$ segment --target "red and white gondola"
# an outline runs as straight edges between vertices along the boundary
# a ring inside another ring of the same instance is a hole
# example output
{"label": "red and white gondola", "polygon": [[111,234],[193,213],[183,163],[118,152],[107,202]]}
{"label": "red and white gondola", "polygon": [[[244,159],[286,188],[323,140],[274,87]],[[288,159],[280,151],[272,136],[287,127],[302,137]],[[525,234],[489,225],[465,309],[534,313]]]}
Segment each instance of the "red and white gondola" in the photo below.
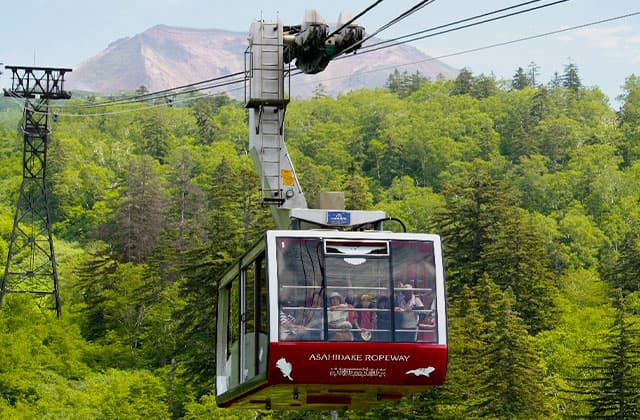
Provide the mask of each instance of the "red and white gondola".
{"label": "red and white gondola", "polygon": [[440,239],[438,235],[374,231],[362,232],[323,230],[270,230],[219,281],[217,332],[217,372],[216,397],[218,405],[278,409],[323,409],[367,407],[374,403],[400,398],[444,383],[447,361],[447,330],[443,263]]}

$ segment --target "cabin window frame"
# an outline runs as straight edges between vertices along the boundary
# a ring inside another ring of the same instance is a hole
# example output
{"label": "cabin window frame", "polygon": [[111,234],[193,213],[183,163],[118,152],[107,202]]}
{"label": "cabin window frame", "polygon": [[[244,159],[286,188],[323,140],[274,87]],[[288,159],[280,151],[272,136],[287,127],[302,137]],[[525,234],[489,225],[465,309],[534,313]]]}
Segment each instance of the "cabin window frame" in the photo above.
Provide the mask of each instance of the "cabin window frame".
{"label": "cabin window frame", "polygon": [[[276,333],[271,340],[284,341],[361,341],[381,342],[438,343],[442,341],[438,331],[442,316],[438,312],[438,269],[436,262],[437,246],[433,240],[421,238],[384,238],[376,239],[311,236],[303,237],[284,232],[275,238],[276,249],[277,281],[276,290],[278,303],[276,312],[279,320],[284,308],[303,315],[293,318],[305,320],[304,314],[316,309],[300,303],[288,305],[284,303],[283,295],[290,295],[292,291],[305,292],[305,298],[298,298],[297,302],[308,302],[308,289],[315,289],[322,298],[322,332],[320,336],[304,335],[291,335],[291,339],[284,335],[281,322],[275,322]],[[368,262],[381,261],[385,266],[380,271],[387,271],[386,278],[379,285],[365,284],[341,286],[331,282],[329,270],[333,260],[337,261],[342,258],[364,259]],[[417,278],[412,279],[412,291],[422,303],[412,306],[412,314],[401,313],[396,306],[399,298],[407,293],[407,273],[398,273],[397,260],[401,260],[402,255],[393,256],[404,248],[414,248],[417,266],[421,248],[426,248],[422,255],[427,257],[429,268],[419,283]],[[352,338],[348,335],[337,338],[338,328],[332,328],[329,323],[331,316],[337,313],[359,313],[373,311],[380,320],[385,313],[389,321],[385,328],[374,327],[369,337],[358,336],[363,330],[353,327],[349,328]],[[313,256],[305,265],[317,264],[320,269],[314,271],[314,275],[322,274],[320,279],[315,278],[311,284],[303,277],[303,282],[296,284],[291,279],[283,280],[283,274],[291,276],[291,273],[281,269],[281,264],[292,263],[279,255],[287,245],[304,243],[308,244],[300,255]],[[388,300],[388,307],[382,309],[377,305],[373,308],[358,306],[355,298],[346,294],[359,290],[359,297],[367,291],[376,299],[385,296]],[[344,290],[343,302],[354,307],[330,308],[330,294]],[[410,315],[415,318],[413,327],[408,327],[406,319]],[[322,253],[309,252],[309,249],[322,248]],[[371,247],[370,251],[362,250],[367,247]],[[353,244],[353,250],[348,249]],[[335,252],[341,246],[341,251]]]}

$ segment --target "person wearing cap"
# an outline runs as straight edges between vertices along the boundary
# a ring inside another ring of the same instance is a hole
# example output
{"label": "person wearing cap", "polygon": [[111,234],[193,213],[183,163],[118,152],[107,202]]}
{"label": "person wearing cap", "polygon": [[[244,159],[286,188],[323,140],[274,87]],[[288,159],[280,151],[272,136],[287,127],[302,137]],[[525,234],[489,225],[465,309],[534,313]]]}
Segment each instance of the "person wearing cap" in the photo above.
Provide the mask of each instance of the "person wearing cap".
{"label": "person wearing cap", "polygon": [[357,318],[353,310],[348,310],[354,306],[344,302],[341,294],[337,292],[333,292],[329,296],[328,320],[329,328],[331,331],[330,337],[339,341],[353,341],[353,337],[352,328],[357,327]]}
{"label": "person wearing cap", "polygon": [[416,337],[419,318],[419,312],[415,311],[425,308],[420,298],[415,295],[411,284],[401,284],[396,289],[396,305],[395,309],[396,313],[396,335],[397,341],[415,341]]}

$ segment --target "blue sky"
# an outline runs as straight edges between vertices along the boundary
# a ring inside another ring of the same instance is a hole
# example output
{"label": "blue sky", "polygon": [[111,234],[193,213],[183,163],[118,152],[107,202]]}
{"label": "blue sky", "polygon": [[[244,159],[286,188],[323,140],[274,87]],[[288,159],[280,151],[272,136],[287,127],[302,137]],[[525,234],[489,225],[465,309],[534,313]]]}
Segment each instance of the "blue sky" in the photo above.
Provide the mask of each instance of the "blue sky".
{"label": "blue sky", "polygon": [[[360,1],[317,0],[313,1],[253,0],[223,2],[208,0],[24,0],[5,2],[1,8],[3,17],[0,29],[0,62],[11,65],[33,65],[72,68],[85,59],[97,54],[115,40],[140,33],[157,24],[205,29],[214,28],[247,32],[252,20],[261,17],[267,20],[278,18],[285,24],[299,24],[306,9],[317,9],[327,21],[334,22],[342,10],[357,13],[372,4],[374,0]],[[487,46],[639,12],[640,4],[637,0],[570,0],[541,10],[414,42],[412,45],[456,68],[468,67],[475,75],[492,73],[499,78],[510,79],[518,67],[526,68],[531,62],[538,64],[542,83],[549,81],[555,72],[562,73],[568,63],[577,65],[584,85],[599,87],[611,98],[613,107],[626,77],[632,74],[640,75],[640,14],[605,23],[494,48],[481,49]],[[526,0],[436,0],[411,17],[380,33],[381,38],[393,38],[520,3]],[[358,21],[371,33],[419,1],[415,0],[385,0]],[[528,7],[550,3],[554,0],[545,0],[532,3]],[[0,85],[7,86],[7,73],[0,77]],[[461,52],[479,48],[479,51],[453,55]]]}

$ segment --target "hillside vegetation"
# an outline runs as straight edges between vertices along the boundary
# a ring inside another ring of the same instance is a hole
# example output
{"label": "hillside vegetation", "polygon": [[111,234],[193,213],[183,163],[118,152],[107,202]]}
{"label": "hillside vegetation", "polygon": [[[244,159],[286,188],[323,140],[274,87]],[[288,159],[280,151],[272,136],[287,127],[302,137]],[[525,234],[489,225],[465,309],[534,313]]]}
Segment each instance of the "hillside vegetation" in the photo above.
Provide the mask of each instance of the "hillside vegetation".
{"label": "hillside vegetation", "polygon": [[[612,110],[600,89],[582,87],[576,67],[568,65],[562,75],[545,85],[535,85],[521,68],[510,82],[462,71],[455,81],[429,81],[417,74],[392,74],[385,89],[359,90],[331,98],[318,89],[315,98],[290,102],[286,124],[287,143],[309,203],[321,191],[345,191],[349,209],[379,209],[402,220],[410,231],[440,233],[445,244],[450,352],[446,384],[438,389],[364,412],[340,412],[341,418],[441,419],[640,418],[640,292],[640,80],[633,75],[627,79],[619,113]],[[244,106],[223,96],[195,99],[181,106],[115,105],[96,106],[101,98],[75,99],[57,105],[58,121],[53,124],[48,159],[52,214],[62,302],[62,319],[56,319],[54,311],[36,308],[30,296],[9,294],[0,315],[0,418],[128,419],[199,418],[320,418],[328,413],[249,412],[217,409],[214,400],[216,279],[223,270],[272,223],[269,210],[259,206],[259,182],[247,152],[247,122]],[[22,135],[15,105],[4,102],[0,112],[0,265],[4,266],[22,174]]]}

